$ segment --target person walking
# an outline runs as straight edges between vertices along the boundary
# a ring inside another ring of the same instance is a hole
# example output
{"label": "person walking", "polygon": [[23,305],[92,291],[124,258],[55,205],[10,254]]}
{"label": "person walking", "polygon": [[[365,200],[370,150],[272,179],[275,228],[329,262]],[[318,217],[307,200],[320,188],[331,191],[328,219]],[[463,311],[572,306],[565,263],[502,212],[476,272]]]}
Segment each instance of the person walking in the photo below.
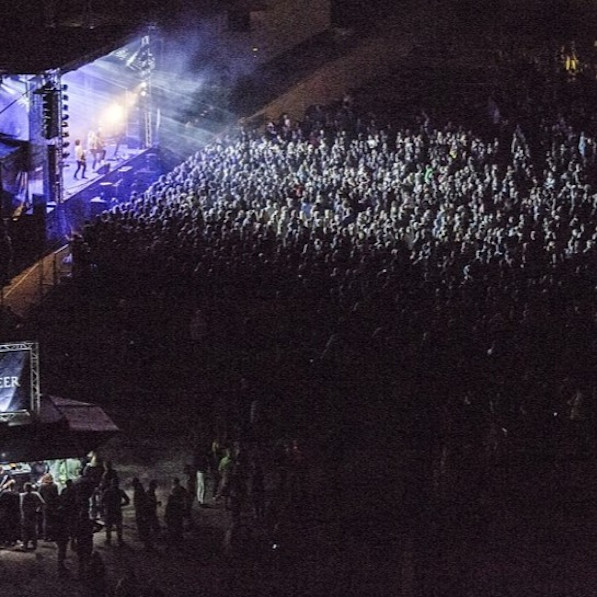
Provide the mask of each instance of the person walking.
{"label": "person walking", "polygon": [[120,546],[124,545],[123,534],[122,508],[130,504],[130,497],[119,486],[119,481],[117,477],[113,477],[110,482],[110,486],[103,490],[101,501],[103,510],[106,538],[106,544],[111,545],[112,529],[116,529],[118,545]]}

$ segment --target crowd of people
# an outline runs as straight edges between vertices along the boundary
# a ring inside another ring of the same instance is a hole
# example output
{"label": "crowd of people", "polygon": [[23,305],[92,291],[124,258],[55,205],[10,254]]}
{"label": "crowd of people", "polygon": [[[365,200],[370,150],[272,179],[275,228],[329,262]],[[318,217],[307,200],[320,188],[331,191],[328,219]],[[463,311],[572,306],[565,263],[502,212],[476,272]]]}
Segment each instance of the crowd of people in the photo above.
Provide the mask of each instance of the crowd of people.
{"label": "crowd of people", "polygon": [[[284,115],[261,130],[242,128],[197,152],[149,187],[93,219],[73,241],[74,281],[96,310],[117,321],[115,335],[105,333],[101,340],[124,352],[128,369],[188,362],[179,382],[210,389],[196,409],[224,418],[230,439],[259,443],[274,439],[288,430],[324,435],[320,463],[324,468],[378,435],[390,451],[395,437],[405,437],[420,454],[417,473],[440,495],[479,491],[478,462],[489,466],[540,451],[546,459],[592,453],[595,446],[590,424],[595,414],[595,312],[597,284],[597,125],[590,108],[597,95],[594,81],[562,74],[547,76],[539,62],[507,63],[507,72],[519,75],[509,86],[492,90],[488,101],[465,126],[450,118],[449,97],[438,101],[441,107],[377,116],[367,110],[366,93],[347,95],[332,106],[312,106],[300,122]],[[163,513],[170,544],[179,544],[189,521],[189,495],[204,505],[206,471],[215,479],[213,497],[232,514],[226,550],[234,543],[241,511],[249,509],[272,530],[281,516],[266,504],[261,462],[232,447],[214,462],[213,455],[199,454],[186,486],[175,480]],[[146,488],[136,478],[132,498],[112,486],[115,515],[105,531],[120,539],[118,511],[129,498],[134,508],[139,539],[148,551],[154,549],[157,533],[155,484]],[[285,497],[300,503],[304,483],[299,446],[289,444],[279,453],[278,481]],[[461,474],[469,464],[475,476]],[[423,494],[411,491],[419,505]]]}
{"label": "crowd of people", "polygon": [[[57,570],[60,577],[78,579],[90,597],[158,597],[164,594],[154,586],[143,588],[132,567],[120,580],[113,580],[98,544],[107,549],[140,549],[127,541],[140,544],[147,555],[177,555],[194,546],[193,535],[201,531],[203,508],[219,509],[228,521],[219,551],[226,559],[250,552],[253,559],[262,555],[277,535],[281,511],[290,506],[297,506],[306,496],[306,464],[304,450],[296,440],[290,444],[278,444],[272,457],[266,458],[261,448],[237,442],[230,444],[215,439],[209,449],[195,452],[194,460],[184,467],[185,478],[173,477],[167,487],[152,478],[147,486],[136,476],[123,488],[121,476],[109,460],[103,460],[94,452],[81,461],[75,477],[60,481],[54,479],[44,462],[33,463],[26,479],[6,469],[1,475],[0,498],[0,549],[35,552],[41,543],[55,543]],[[134,531],[125,537],[126,510],[134,523]],[[271,483],[266,483],[266,468],[271,470]],[[75,562],[76,568],[66,566]],[[246,541],[251,535],[250,547]]]}
{"label": "crowd of people", "polygon": [[[595,83],[562,78],[540,79],[532,62],[522,72],[533,73],[506,93],[494,93],[476,131],[421,111],[412,118],[378,119],[350,96],[330,107],[313,106],[299,123],[285,115],[259,132],[243,129],[202,149],[150,187],[88,223],[76,245],[77,270],[83,280],[98,279],[119,298],[136,301],[132,318],[143,320],[144,304],[153,303],[147,312],[178,306],[192,330],[178,324],[179,337],[195,334],[204,348],[225,335],[231,358],[247,362],[254,382],[279,395],[289,389],[272,386],[315,362],[319,382],[334,366],[328,394],[336,392],[339,383],[348,394],[386,393],[390,401],[398,383],[425,398],[434,438],[482,434],[486,443],[497,428],[510,430],[509,437],[521,442],[539,435],[553,437],[554,423],[574,418],[580,427],[591,417],[594,388],[596,258],[597,250],[596,127],[590,109]],[[572,418],[571,400],[583,405]]]}
{"label": "crowd of people", "polygon": [[[132,571],[115,582],[111,582],[101,554],[96,547],[95,533],[105,534],[104,545],[109,548],[112,544],[112,536],[115,531],[118,548],[124,547],[123,511],[129,504],[133,506],[137,529],[137,537],[148,549],[152,549],[152,541],[162,537],[161,532],[162,523],[158,519],[157,481],[150,481],[147,491],[137,477],[132,480],[133,499],[120,486],[119,474],[108,461],[101,463],[95,455],[83,463],[77,477],[59,485],[48,471],[38,479],[32,472],[31,481],[20,483],[8,473],[5,477],[0,493],[0,548],[36,552],[39,542],[56,544],[58,574],[64,578],[73,577],[82,582],[87,594],[94,597],[131,597],[135,596],[158,597],[164,594],[156,587],[142,588]],[[193,500],[175,477],[164,518],[167,532],[163,537],[170,543],[181,539],[173,525],[169,511],[179,504],[185,515]],[[76,563],[76,569],[70,569],[67,565],[69,552]]]}

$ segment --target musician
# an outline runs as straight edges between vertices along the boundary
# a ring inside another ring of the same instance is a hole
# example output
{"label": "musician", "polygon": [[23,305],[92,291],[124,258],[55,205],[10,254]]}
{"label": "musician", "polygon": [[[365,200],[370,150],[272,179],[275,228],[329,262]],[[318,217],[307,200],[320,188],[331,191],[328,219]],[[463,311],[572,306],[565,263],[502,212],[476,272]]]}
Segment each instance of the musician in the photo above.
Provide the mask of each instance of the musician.
{"label": "musician", "polygon": [[85,172],[86,174],[86,154],[80,139],[75,139],[75,158],[77,166],[74,175],[74,179],[77,180],[79,172],[82,172],[81,179],[86,179]]}
{"label": "musician", "polygon": [[[106,145],[101,128],[99,128],[95,134],[96,142],[96,150],[97,162],[100,167],[106,159]],[[94,170],[95,168],[95,160],[94,162]]]}
{"label": "musician", "polygon": [[98,146],[97,135],[95,130],[91,129],[88,134],[87,141],[87,150],[91,155],[93,159],[92,164],[92,168],[94,171],[97,163],[97,144]]}

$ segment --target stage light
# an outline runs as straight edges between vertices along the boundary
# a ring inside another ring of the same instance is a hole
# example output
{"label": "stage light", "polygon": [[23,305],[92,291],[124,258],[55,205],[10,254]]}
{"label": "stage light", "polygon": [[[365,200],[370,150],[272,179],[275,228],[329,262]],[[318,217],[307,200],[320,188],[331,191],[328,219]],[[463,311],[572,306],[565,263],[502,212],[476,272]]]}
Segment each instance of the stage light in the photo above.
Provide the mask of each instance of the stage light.
{"label": "stage light", "polygon": [[[68,112],[69,106],[67,102],[69,98],[66,94],[62,93],[61,100],[61,115],[60,113],[61,121],[60,125],[61,127],[61,136],[62,140],[69,137],[69,125],[68,121],[70,117]],[[70,154],[63,152],[62,155],[63,161]],[[62,141],[62,148],[68,146],[68,142]],[[62,91],[69,87],[65,85],[62,85]]]}
{"label": "stage light", "polygon": [[140,87],[142,90],[147,88],[148,85],[146,81],[144,81],[140,83]]}
{"label": "stage light", "polygon": [[106,110],[104,114],[104,120],[111,124],[116,125],[122,123],[124,120],[125,114],[125,110],[123,106],[119,104],[111,104]]}
{"label": "stage light", "polygon": [[42,134],[45,139],[53,139],[59,135],[59,118],[60,120],[59,94],[56,90],[51,88],[46,85],[42,92]]}

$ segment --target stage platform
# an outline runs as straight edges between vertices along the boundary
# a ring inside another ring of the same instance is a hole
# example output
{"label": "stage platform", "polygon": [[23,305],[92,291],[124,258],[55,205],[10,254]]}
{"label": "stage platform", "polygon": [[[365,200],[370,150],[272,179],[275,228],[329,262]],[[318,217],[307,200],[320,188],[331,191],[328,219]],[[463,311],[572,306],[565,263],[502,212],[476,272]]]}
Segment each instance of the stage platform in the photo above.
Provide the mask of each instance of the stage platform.
{"label": "stage platform", "polygon": [[88,156],[85,179],[82,179],[80,173],[78,179],[74,179],[74,175],[77,167],[74,157],[70,157],[65,163],[63,173],[64,195],[65,201],[95,184],[109,174],[129,165],[139,156],[144,153],[144,149],[129,147],[125,145],[108,145],[106,149],[106,157],[104,161],[97,163],[95,168],[93,168],[93,160]]}
{"label": "stage platform", "polygon": [[85,179],[73,179],[77,167],[73,162],[63,171],[65,191],[62,206],[46,204],[46,231],[47,239],[52,242],[71,237],[75,233],[80,231],[86,222],[114,205],[128,200],[133,191],[142,192],[161,175],[160,159],[158,149],[133,149],[121,146],[115,158],[112,147],[108,147],[108,158],[94,170],[88,162]]}

